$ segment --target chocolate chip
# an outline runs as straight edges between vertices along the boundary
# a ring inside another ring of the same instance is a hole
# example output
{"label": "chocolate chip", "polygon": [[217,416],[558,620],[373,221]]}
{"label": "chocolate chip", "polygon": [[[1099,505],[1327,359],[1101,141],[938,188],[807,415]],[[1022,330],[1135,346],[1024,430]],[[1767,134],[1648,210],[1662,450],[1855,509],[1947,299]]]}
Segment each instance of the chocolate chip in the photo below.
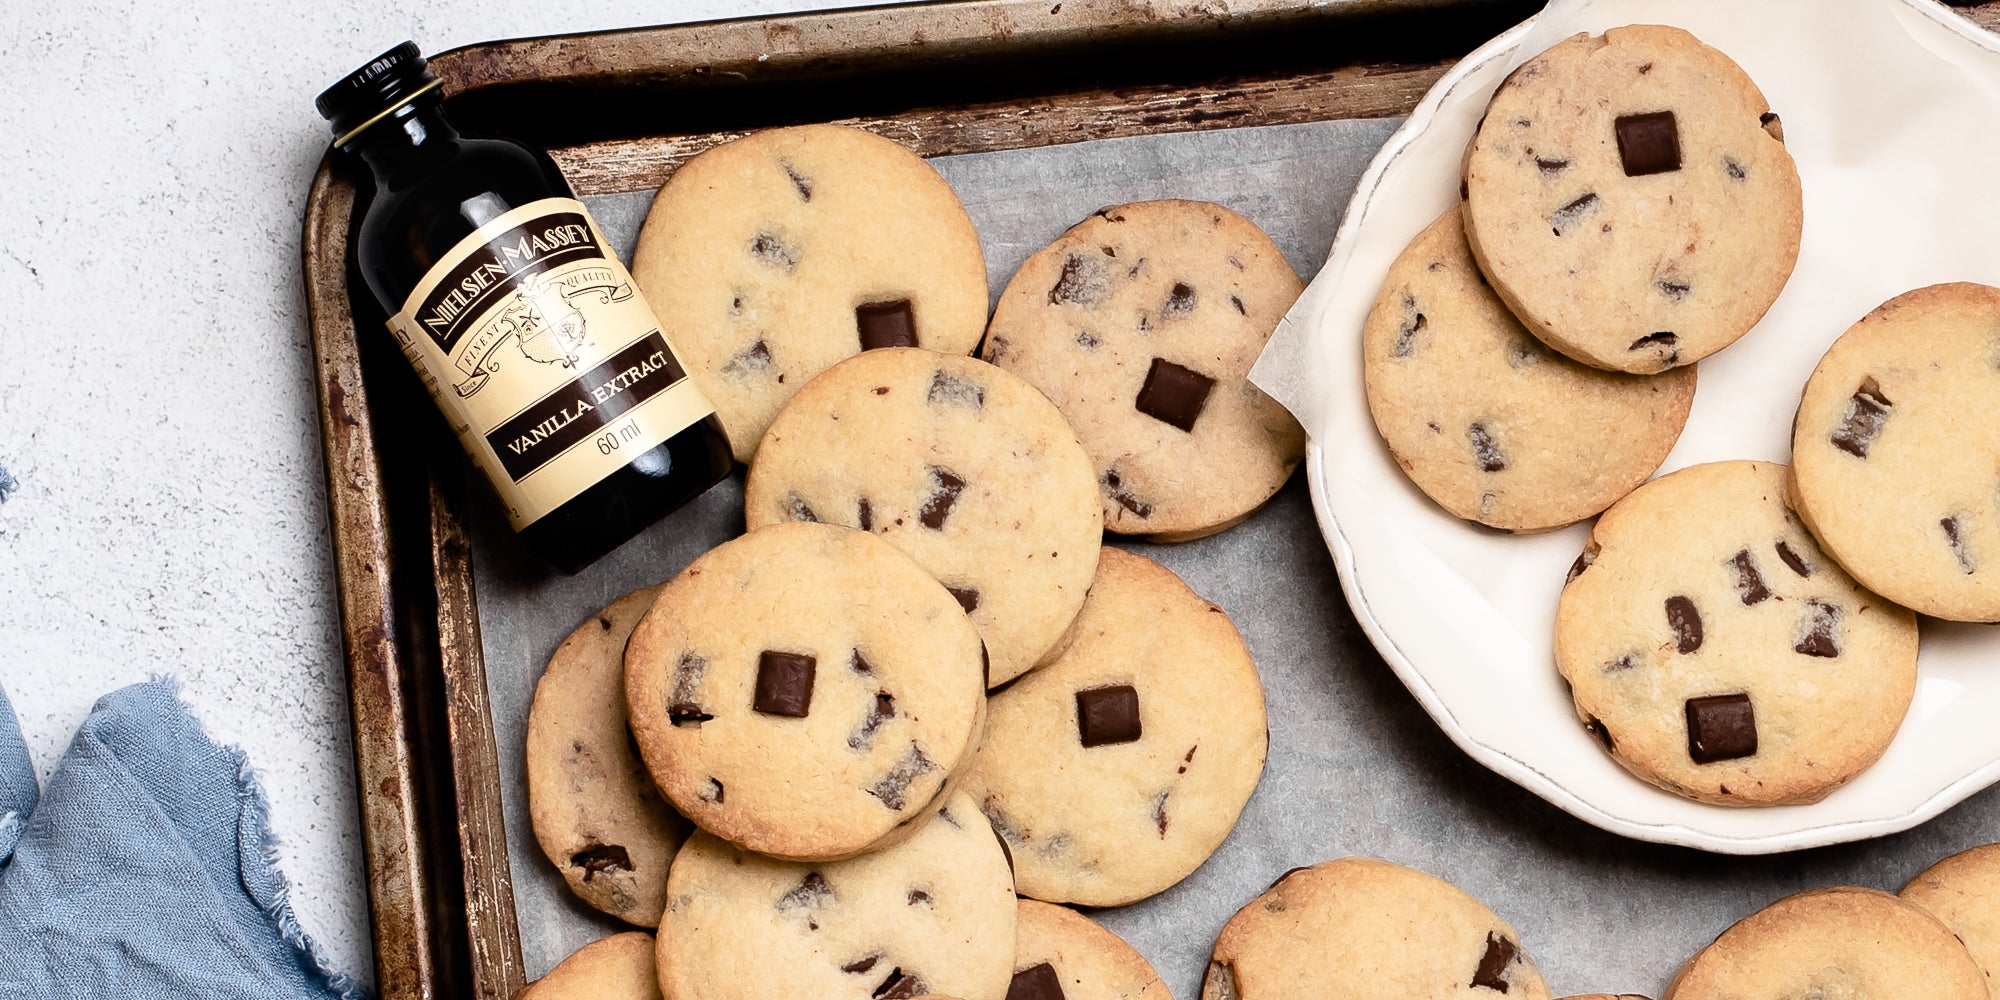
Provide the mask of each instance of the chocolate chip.
{"label": "chocolate chip", "polygon": [[920,511],[919,519],[923,527],[933,530],[941,530],[967,483],[963,478],[944,468],[933,466],[928,469],[933,489]]}
{"label": "chocolate chip", "polygon": [[941,369],[937,369],[927,391],[927,402],[933,405],[954,405],[976,410],[983,408],[984,388],[978,384]]}
{"label": "chocolate chip", "polygon": [[685,651],[675,665],[672,689],[669,700],[668,713],[670,722],[674,727],[696,728],[713,718],[698,702],[699,688],[707,666],[705,658]]}
{"label": "chocolate chip", "polygon": [[1568,167],[1572,161],[1566,158],[1547,158],[1537,157],[1534,162],[1543,175],[1551,175],[1559,173]]}
{"label": "chocolate chip", "polygon": [[915,973],[907,973],[898,966],[871,995],[878,1000],[906,1000],[929,993],[928,985]]}
{"label": "chocolate chip", "polygon": [[858,498],[857,507],[857,517],[860,530],[867,531],[873,530],[873,512],[871,503],[866,497]]}
{"label": "chocolate chip", "polygon": [[731,375],[744,375],[755,372],[761,372],[770,368],[773,358],[770,350],[765,340],[759,339],[749,348],[733,357],[722,366],[722,371]]}
{"label": "chocolate chip", "polygon": [[931,905],[933,901],[932,896],[926,891],[919,889],[911,889],[906,896],[906,904],[911,906],[924,905]]}
{"label": "chocolate chip", "polygon": [[776,237],[766,232],[755,237],[749,249],[753,257],[768,266],[776,267],[788,273],[793,271],[798,261],[798,255],[796,251],[786,246]]}
{"label": "chocolate chip", "polygon": [[821,520],[812,507],[797,492],[788,492],[783,502],[784,512],[787,520],[798,522],[817,522]]}
{"label": "chocolate chip", "polygon": [[1151,504],[1141,500],[1122,486],[1122,476],[1114,469],[1106,471],[1100,481],[1103,491],[1108,498],[1134,515],[1142,519],[1149,518],[1153,508]]}
{"label": "chocolate chip", "polygon": [[1108,297],[1110,284],[1106,266],[1100,258],[1071,252],[1065,259],[1056,283],[1049,292],[1049,304],[1074,303],[1087,306],[1098,304]]}
{"label": "chocolate chip", "polygon": [[903,299],[860,304],[855,307],[858,336],[862,350],[895,347],[918,347],[916,326],[910,301]]}
{"label": "chocolate chip", "polygon": [[1165,838],[1169,824],[1169,818],[1166,810],[1166,806],[1171,794],[1171,789],[1159,793],[1154,800],[1152,814],[1161,839]]}
{"label": "chocolate chip", "polygon": [[872,744],[875,733],[885,724],[896,716],[893,697],[885,691],[878,691],[874,705],[862,723],[848,739],[847,743],[852,749],[867,750]]}
{"label": "chocolate chip", "polygon": [[1690,698],[1685,703],[1689,756],[1694,763],[1704,764],[1756,755],[1758,740],[1751,700],[1745,692],[1724,695]]}
{"label": "chocolate chip", "polygon": [[979,605],[980,598],[979,591],[972,587],[953,587],[947,586],[947,590],[958,602],[966,614],[970,615],[976,611]]}
{"label": "chocolate chip", "polygon": [[1655,285],[1669,300],[1678,301],[1684,300],[1690,292],[1692,286],[1684,281],[1679,281],[1667,278],[1656,279]]}
{"label": "chocolate chip", "polygon": [[1602,721],[1592,717],[1584,725],[1587,732],[1608,752],[1613,752],[1615,748],[1615,742],[1608,729]]}
{"label": "chocolate chip", "polygon": [[1783,540],[1778,540],[1775,545],[1775,550],[1783,562],[1800,577],[1810,577],[1813,571],[1809,564],[1800,556]]}
{"label": "chocolate chip", "polygon": [[842,967],[843,972],[851,974],[863,974],[874,968],[880,959],[881,955],[872,955],[849,963]]}
{"label": "chocolate chip", "polygon": [[1600,550],[1597,545],[1591,545],[1582,552],[1572,564],[1565,581],[1565,586],[1574,581],[1584,573],[1594,562]]}
{"label": "chocolate chip", "polygon": [[618,845],[607,845],[593,844],[584,850],[573,854],[570,860],[571,866],[583,869],[582,879],[587,884],[594,876],[607,871],[634,870],[627,849]]}
{"label": "chocolate chip", "polygon": [[867,791],[891,810],[901,811],[906,803],[906,795],[910,784],[918,778],[935,770],[936,766],[913,741],[903,757],[871,787]]}
{"label": "chocolate chip", "polygon": [[782,168],[789,178],[802,201],[810,203],[812,195],[812,183],[789,162],[781,163]]}
{"label": "chocolate chip", "polygon": [[1468,426],[1468,437],[1474,456],[1477,460],[1482,471],[1489,473],[1503,471],[1507,468],[1507,460],[1484,423],[1474,422]]}
{"label": "chocolate chip", "polygon": [[1728,564],[1733,567],[1736,578],[1736,587],[1742,604],[1749,606],[1763,602],[1772,596],[1756,566],[1754,558],[1748,548],[1739,551]]}
{"label": "chocolate chip", "polygon": [[805,718],[809,712],[816,671],[816,657],[809,655],[766,650],[761,653],[752,707],[759,713],[790,718]]}
{"label": "chocolate chip", "polygon": [[1975,573],[1976,566],[1968,541],[1962,534],[1960,522],[1958,516],[1947,516],[1938,522],[1964,573],[1968,575]]}
{"label": "chocolate chip", "polygon": [[1661,345],[1673,348],[1677,346],[1677,335],[1671,332],[1662,332],[1649,334],[1637,339],[1627,349],[1633,351],[1644,349],[1654,345]]}
{"label": "chocolate chip", "polygon": [[1006,994],[1006,1000],[1067,1000],[1059,976],[1050,963],[1044,962],[1015,973]]}
{"label": "chocolate chip", "polygon": [[1554,233],[1558,236],[1563,235],[1565,229],[1572,227],[1599,204],[1599,197],[1594,193],[1586,193],[1552,213],[1549,219]]}
{"label": "chocolate chip", "polygon": [[1142,731],[1137,691],[1132,685],[1114,685],[1076,691],[1079,732],[1082,745],[1087,748],[1133,742],[1141,739]]}
{"label": "chocolate chip", "polygon": [[1795,652],[1808,656],[1826,658],[1838,657],[1840,653],[1837,636],[1843,613],[1841,607],[1816,600],[1809,600],[1806,619],[1802,624],[1800,636],[1793,647]]}
{"label": "chocolate chip", "polygon": [[1725,157],[1724,162],[1725,171],[1730,178],[1737,181],[1743,181],[1747,176],[1747,171],[1744,166],[1733,158]]}
{"label": "chocolate chip", "polygon": [[1682,594],[1666,598],[1665,605],[1666,616],[1676,638],[1676,650],[1682,654],[1689,654],[1697,651],[1703,643],[1703,626],[1701,617],[1692,600]]}
{"label": "chocolate chip", "polygon": [[697,794],[702,801],[717,805],[725,804],[725,788],[719,780],[710,777],[707,781],[707,787]]}
{"label": "chocolate chip", "polygon": [[1890,415],[1893,405],[1882,392],[1874,377],[1866,377],[1850,399],[1840,425],[1831,433],[1830,440],[1832,444],[1853,456],[1865,459],[1874,440],[1878,436]]}
{"label": "chocolate chip", "polygon": [[1135,400],[1135,406],[1139,411],[1186,432],[1191,432],[1214,385],[1214,380],[1199,372],[1156,357]]}
{"label": "chocolate chip", "polygon": [[788,891],[778,900],[777,907],[780,912],[801,909],[818,909],[832,904],[836,898],[834,892],[818,871],[807,873],[798,885]]}
{"label": "chocolate chip", "polygon": [[1638,654],[1628,652],[1604,664],[1600,671],[1604,673],[1616,673],[1633,669],[1641,662]]}
{"label": "chocolate chip", "polygon": [[1087,349],[1094,349],[1101,345],[1100,337],[1088,331],[1079,330],[1074,341],[1081,347]]}
{"label": "chocolate chip", "polygon": [[1232,294],[1229,298],[1233,307],[1240,315],[1247,316],[1247,308],[1240,297]]}
{"label": "chocolate chip", "polygon": [[1162,307],[1160,314],[1163,320],[1179,318],[1194,311],[1198,303],[1198,297],[1193,287],[1183,282],[1176,282],[1170,290],[1168,299]]}
{"label": "chocolate chip", "polygon": [[1617,144],[1625,175],[1635,177],[1679,170],[1682,165],[1676,118],[1671,110],[1641,114],[1620,116],[1613,121]]}
{"label": "chocolate chip", "polygon": [[850,667],[856,674],[873,675],[873,667],[857,648],[851,655]]}
{"label": "chocolate chip", "polygon": [[1481,958],[1470,985],[1476,988],[1483,988],[1505,993],[1511,988],[1507,978],[1507,969],[1516,956],[1517,948],[1512,940],[1504,936],[1489,932],[1484,953]]}
{"label": "chocolate chip", "polygon": [[1760,126],[1771,136],[1782,143],[1785,140],[1781,118],[1776,113],[1766,112],[1760,116]]}
{"label": "chocolate chip", "polygon": [[1405,294],[1403,298],[1404,319],[1398,330],[1392,353],[1396,357],[1409,357],[1415,352],[1417,335],[1422,333],[1427,325],[1427,317],[1422,313],[1416,311],[1416,302],[1413,296]]}

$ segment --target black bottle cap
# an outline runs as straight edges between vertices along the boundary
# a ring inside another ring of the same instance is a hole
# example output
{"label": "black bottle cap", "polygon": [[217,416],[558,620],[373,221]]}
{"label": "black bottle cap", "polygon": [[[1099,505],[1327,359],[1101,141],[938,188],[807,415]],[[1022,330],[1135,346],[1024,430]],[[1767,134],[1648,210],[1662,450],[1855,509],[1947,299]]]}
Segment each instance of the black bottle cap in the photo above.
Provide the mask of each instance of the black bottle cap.
{"label": "black bottle cap", "polygon": [[329,121],[333,132],[342,139],[412,97],[437,85],[437,77],[428,71],[426,61],[413,41],[405,41],[377,57],[319,95],[315,102],[318,113]]}

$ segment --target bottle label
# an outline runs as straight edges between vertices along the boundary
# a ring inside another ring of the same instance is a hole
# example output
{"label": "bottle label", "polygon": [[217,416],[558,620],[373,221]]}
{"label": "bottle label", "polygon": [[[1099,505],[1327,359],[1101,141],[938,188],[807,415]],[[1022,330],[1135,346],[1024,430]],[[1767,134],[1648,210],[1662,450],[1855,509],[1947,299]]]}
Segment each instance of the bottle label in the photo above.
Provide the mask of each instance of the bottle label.
{"label": "bottle label", "polygon": [[463,239],[429,269],[388,325],[466,449],[495,486],[517,531],[714,411],[685,372],[649,307],[580,201],[549,197],[510,210]]}

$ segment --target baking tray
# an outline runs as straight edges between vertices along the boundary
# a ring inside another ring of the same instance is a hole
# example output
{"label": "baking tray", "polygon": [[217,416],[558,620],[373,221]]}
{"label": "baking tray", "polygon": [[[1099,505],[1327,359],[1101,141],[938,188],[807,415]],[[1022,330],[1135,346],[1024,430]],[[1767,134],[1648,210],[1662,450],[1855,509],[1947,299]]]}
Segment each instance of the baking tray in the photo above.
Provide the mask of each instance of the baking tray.
{"label": "baking tray", "polygon": [[[880,132],[928,156],[978,155],[1091,141],[1268,128],[1275,142],[1322,124],[1403,116],[1452,61],[1533,11],[1533,3],[1250,0],[1202,3],[985,0],[496,42],[435,56],[453,120],[468,134],[505,134],[547,148],[599,214],[634,202],[692,153],[757,127],[839,120]],[[1345,604],[1297,480],[1245,528],[1191,545],[1148,549],[1233,613],[1265,667],[1273,716],[1273,770],[1311,780],[1265,783],[1219,859],[1155,903],[1099,915],[1151,954],[1179,996],[1195,996],[1199,961],[1221,920],[1258,890],[1237,876],[1352,853],[1387,855],[1451,878],[1513,920],[1560,989],[1647,989],[1673,950],[1790,889],[1834,882],[1895,884],[1946,851],[2000,836],[2000,798],[1983,794],[1938,822],[1893,839],[1752,863],[1627,842],[1582,825],[1470,762],[1433,727],[1368,644]],[[555,879],[537,857],[510,864],[507,816],[525,692],[488,688],[487,665],[496,645],[479,627],[482,584],[573,593],[634,571],[625,552],[573,579],[529,565],[494,523],[443,425],[381,330],[382,314],[353,284],[348,239],[368,196],[366,176],[330,155],[312,181],[303,255],[352,714],[378,983],[382,997],[511,997],[532,971],[524,961],[515,888]],[[667,577],[691,556],[674,539],[730,530],[739,478],[649,531],[639,547],[662,554],[643,583]],[[1346,191],[1334,180],[1295,241],[1331,231]],[[1326,248],[1297,244],[1291,254],[1308,277]],[[2000,3],[1968,12],[1988,27],[2000,22]],[[519,642],[497,652],[532,656]]]}

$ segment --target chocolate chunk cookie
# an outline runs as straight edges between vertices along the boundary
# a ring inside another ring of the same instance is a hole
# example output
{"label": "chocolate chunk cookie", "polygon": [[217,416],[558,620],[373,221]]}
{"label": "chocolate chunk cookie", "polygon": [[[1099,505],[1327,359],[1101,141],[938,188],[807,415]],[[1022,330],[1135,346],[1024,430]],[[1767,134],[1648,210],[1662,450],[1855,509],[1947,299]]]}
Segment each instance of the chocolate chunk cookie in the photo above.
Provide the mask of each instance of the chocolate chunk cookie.
{"label": "chocolate chunk cookie", "polygon": [[1071,909],[1023,898],[1018,905],[1015,971],[1006,1000],[1171,1000],[1171,993],[1145,958],[1118,936]]}
{"label": "chocolate chunk cookie", "polygon": [[1921,613],[1961,621],[2000,621],[2000,416],[2000,288],[1958,282],[1918,289],[1889,300],[1843,334],[1822,359],[1806,386],[1794,428],[1794,506],[1819,540],[1855,578],[1888,598]]}
{"label": "chocolate chunk cookie", "polygon": [[626,721],[624,651],[634,627],[651,606],[658,588],[646,588],[622,597],[580,625],[556,650],[537,686],[527,723],[526,766],[531,823],[542,849],[580,898],[602,911],[639,926],[655,927],[664,902],[664,887],[670,863],[692,826],[663,801],[638,755]]}
{"label": "chocolate chunk cookie", "polygon": [[1560,597],[1554,643],[1558,670],[1571,687],[1578,717],[1617,761],[1640,778],[1691,798],[1724,806],[1815,802],[1877,761],[1900,726],[1915,689],[1918,634],[1914,616],[1861,587],[1821,550],[1785,506],[1785,469],[1774,464],[1733,461],[1690,467],[1647,484],[1604,513]]}
{"label": "chocolate chunk cookie", "polygon": [[1202,989],[1202,1000],[1297,1000],[1304,997],[1337,997],[1347,1000],[1547,1000],[1550,992],[1511,928],[1482,904],[1443,880],[1390,862],[1369,858],[1344,858],[1289,872],[1230,919],[1219,936]]}
{"label": "chocolate chunk cookie", "polygon": [[1948,857],[1915,877],[1899,892],[1900,897],[1925,909],[1949,927],[1965,945],[1984,973],[1989,987],[1996,985],[1996,973],[2000,973],[2000,844],[1988,844]]}
{"label": "chocolate chunk cookie", "polygon": [[1107,547],[1067,650],[1055,662],[991,696],[989,733],[969,770],[964,786],[1010,846],[1020,893],[1039,899],[1091,906],[1122,905],[1160,892],[1193,872],[1225,839],[1261,776],[1267,745],[1263,690],[1251,655],[1225,613],[1189,589],[1173,572],[1140,556]]}
{"label": "chocolate chunk cookie", "polygon": [[1598,513],[1645,481],[1673,449],[1691,409],[1697,382],[1694,365],[1650,377],[1600,371],[1556,354],[1526,332],[1486,283],[1465,243],[1460,213],[1453,209],[1418,235],[1392,266],[1363,328],[1364,377],[1371,415],[1399,465],[1425,493],[1455,516],[1512,531],[1533,532],[1558,528]]}
{"label": "chocolate chunk cookie", "polygon": [[800,392],[770,428],[745,485],[745,517],[750,529],[787,521],[839,523],[877,534],[906,551],[950,590],[978,628],[990,652],[992,685],[1026,673],[1056,650],[1077,613],[1096,568],[1103,525],[1090,462],[1062,415],[1031,384],[976,359],[911,349],[869,351],[830,370]]}
{"label": "chocolate chunk cookie", "polygon": [[1754,84],[1731,59],[1676,27],[1635,25],[1569,38],[1523,64],[1499,86],[1465,159],[1464,218],[1472,249],[1500,297],[1535,335],[1576,361],[1616,371],[1652,373],[1691,363],[1728,346],[1755,325],[1782,291],[1797,259],[1803,215],[1800,179],[1782,140],[1780,121]]}
{"label": "chocolate chunk cookie", "polygon": [[1877,890],[1843,887],[1792,895],[1735,924],[1683,966],[1662,1000],[1799,1000],[1816,997],[1863,1000],[1987,1000],[1985,976],[1951,930],[1919,907]]}
{"label": "chocolate chunk cookie", "polygon": [[752,532],[704,554],[665,586],[626,647],[627,695],[635,738],[658,785],[674,805],[702,829],[748,849],[788,859],[831,859],[871,850],[914,829],[942,799],[948,778],[971,756],[982,730],[985,701],[981,641],[953,596],[899,549],[866,533],[831,525],[789,522]]}
{"label": "chocolate chunk cookie", "polygon": [[625,932],[604,938],[587,945],[565,959],[543,978],[531,984],[518,995],[516,1000],[662,1000],[655,969],[655,941],[651,933]]}
{"label": "chocolate chunk cookie", "polygon": [[988,292],[981,248],[969,217],[952,189],[924,160],[890,140],[848,127],[811,125],[759,132],[705,151],[682,165],[659,191],[641,232],[630,268],[692,377],[714,405],[740,461],[748,462],[769,423],[790,396],[820,372],[858,351],[887,346],[915,346],[964,355],[983,336]]}
{"label": "chocolate chunk cookie", "polygon": [[1221,205],[1168,199],[1109,207],[1082,221],[1024,263],[998,301],[982,356],[1030,382],[1050,398],[1072,425],[1095,466],[1108,530],[1166,541],[1186,540],[1217,532],[1242,520],[1280,488],[1304,454],[1305,433],[1286,410],[1247,380],[1247,372],[1304,286],[1273,242],[1252,223]]}
{"label": "chocolate chunk cookie", "polygon": [[1013,973],[1016,907],[1003,848],[973,804],[961,795],[955,796],[904,843],[850,860],[820,864],[784,863],[739,850],[703,833],[692,838],[674,864],[657,953],[660,981],[667,1000],[768,1000],[781,997],[820,1000],[898,1000],[938,992],[970,1000],[1005,1000]]}

